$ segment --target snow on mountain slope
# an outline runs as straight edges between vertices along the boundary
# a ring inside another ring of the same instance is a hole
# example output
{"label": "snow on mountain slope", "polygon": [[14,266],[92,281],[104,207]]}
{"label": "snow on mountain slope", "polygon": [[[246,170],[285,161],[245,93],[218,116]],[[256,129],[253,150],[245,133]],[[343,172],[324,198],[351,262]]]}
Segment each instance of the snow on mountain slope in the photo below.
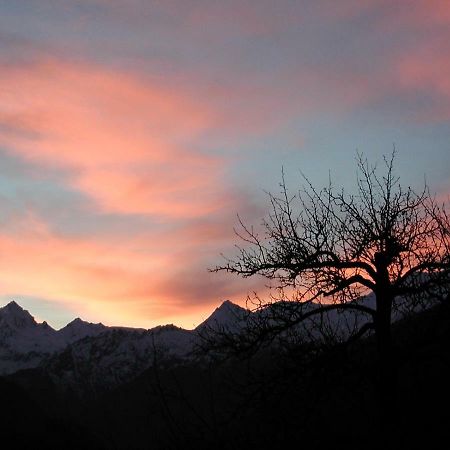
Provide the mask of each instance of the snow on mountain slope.
{"label": "snow on mountain slope", "polygon": [[106,330],[108,327],[100,323],[96,324],[91,323],[84,321],[79,318],[76,318],[71,322],[57,332],[62,338],[65,342],[70,343],[74,342],[87,336],[94,336],[99,334]]}
{"label": "snow on mountain slope", "polygon": [[[300,314],[318,308],[316,304],[302,305],[290,302],[275,303],[255,312],[251,312],[229,301],[224,301],[211,315],[194,330],[185,330],[172,325],[160,326],[149,330],[118,327],[109,327],[102,324],[92,324],[77,318],[59,331],[54,330],[46,323],[37,323],[31,315],[16,303],[12,302],[0,309],[0,375],[10,374],[22,369],[40,367],[47,371],[57,381],[76,390],[83,390],[83,385],[97,390],[117,385],[138,375],[157,361],[164,364],[191,358],[193,351],[201,336],[217,330],[235,333],[244,332],[247,326],[253,327],[264,326],[285,321],[291,321]],[[296,339],[305,337],[314,339],[323,337],[323,329],[335,339],[345,339],[358,327],[368,321],[370,317],[366,315],[359,315],[346,311],[331,311],[302,322],[281,336]],[[374,295],[360,298],[358,302],[367,306],[374,307]],[[400,318],[400,314],[394,313],[393,320]]]}
{"label": "snow on mountain slope", "polygon": [[37,324],[34,319],[29,313],[28,311],[22,309],[15,301],[11,301],[9,304],[2,308],[0,308],[0,323],[2,323],[2,330],[6,326],[10,330],[16,330],[25,329],[33,327]]}
{"label": "snow on mountain slope", "polygon": [[95,336],[88,336],[67,346],[63,352],[57,353],[44,364],[45,369],[57,383],[78,393],[99,392],[130,380],[157,362],[163,364],[188,357],[193,347],[194,334],[190,331],[185,330],[169,325],[146,330],[112,327]]}
{"label": "snow on mountain slope", "polygon": [[0,375],[10,374],[22,369],[42,367],[51,372],[54,377],[67,382],[83,379],[92,384],[114,385],[140,373],[151,365],[156,358],[165,360],[185,358],[191,353],[196,336],[196,332],[181,329],[172,325],[160,326],[150,330],[119,327],[108,327],[102,324],[92,324],[77,318],[57,332],[45,322],[40,324],[27,312],[14,301],[0,309]]}
{"label": "snow on mountain slope", "polygon": [[96,336],[109,328],[102,324],[94,324],[82,321],[79,317],[60,330],[55,330],[45,322],[37,323],[30,313],[13,301],[0,309],[0,375],[12,373],[18,370],[37,367],[52,355],[61,351],[69,345],[88,336]]}
{"label": "snow on mountain slope", "polygon": [[38,366],[45,357],[64,347],[65,343],[58,335],[57,331],[52,328],[45,322],[41,324],[36,322],[29,312],[20,307],[14,300],[4,307],[0,309],[0,374],[12,373],[20,369],[34,367]]}
{"label": "snow on mountain slope", "polygon": [[208,329],[213,330],[226,330],[232,332],[238,332],[243,328],[250,313],[250,311],[235,304],[228,300],[225,300],[206,320],[196,327],[196,332],[202,332]]}

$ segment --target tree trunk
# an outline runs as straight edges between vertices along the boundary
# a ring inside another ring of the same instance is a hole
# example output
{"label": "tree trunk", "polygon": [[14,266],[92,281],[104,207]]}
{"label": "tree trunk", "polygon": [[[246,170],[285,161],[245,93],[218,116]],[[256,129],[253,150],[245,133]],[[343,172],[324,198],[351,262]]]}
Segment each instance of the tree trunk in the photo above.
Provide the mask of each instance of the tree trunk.
{"label": "tree trunk", "polygon": [[393,300],[389,294],[381,295],[377,294],[377,310],[375,323],[375,327],[378,355],[378,399],[379,403],[378,408],[380,432],[380,438],[384,444],[388,444],[388,439],[393,435],[397,405],[397,363],[394,351],[391,330],[391,313]]}

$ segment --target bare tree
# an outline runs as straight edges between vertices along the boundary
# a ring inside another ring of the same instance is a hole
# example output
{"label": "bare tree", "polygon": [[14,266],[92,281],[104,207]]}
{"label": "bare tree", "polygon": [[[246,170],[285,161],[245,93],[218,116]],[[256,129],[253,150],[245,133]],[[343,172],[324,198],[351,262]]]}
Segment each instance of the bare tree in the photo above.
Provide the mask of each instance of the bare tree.
{"label": "bare tree", "polygon": [[[290,327],[332,311],[351,311],[369,318],[350,333],[350,339],[357,339],[372,329],[376,337],[379,366],[379,379],[381,408],[385,423],[391,422],[392,402],[395,395],[396,375],[391,329],[393,311],[401,305],[414,307],[430,300],[447,298],[450,285],[450,220],[444,204],[440,204],[425,185],[419,194],[410,187],[402,187],[394,171],[395,150],[390,157],[384,157],[383,171],[372,165],[359,153],[357,157],[358,178],[355,193],[336,190],[330,181],[327,187],[318,190],[305,178],[307,185],[294,195],[289,194],[283,175],[280,195],[269,194],[271,211],[259,232],[240,221],[239,236],[243,243],[234,259],[226,259],[225,265],[216,267],[213,271],[226,271],[246,277],[261,275],[267,278],[279,292],[290,292],[290,301],[283,300],[273,311],[283,311],[276,320],[265,321],[263,326],[252,327],[252,340],[256,342],[282,334]],[[374,306],[360,300],[371,292],[375,297]],[[295,307],[295,315],[289,312]]]}

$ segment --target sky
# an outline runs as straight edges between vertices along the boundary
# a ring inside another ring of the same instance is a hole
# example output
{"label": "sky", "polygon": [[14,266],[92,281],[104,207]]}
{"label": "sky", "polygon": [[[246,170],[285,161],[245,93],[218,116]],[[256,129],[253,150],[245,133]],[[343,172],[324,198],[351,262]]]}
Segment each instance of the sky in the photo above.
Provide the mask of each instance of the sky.
{"label": "sky", "polygon": [[355,155],[360,150],[374,163],[397,147],[396,167],[403,184],[421,187],[425,177],[432,191],[446,199],[450,191],[450,8],[449,0],[276,0],[240,1],[142,0],[0,0],[0,307],[14,299],[38,318],[59,329],[78,315],[88,321],[147,328],[169,322],[189,329],[202,322],[225,298],[244,305],[248,292],[264,290],[264,281],[207,272],[234,251],[238,213],[247,224],[259,224],[268,210],[267,192],[277,192],[283,167],[289,184],[294,189],[300,185],[302,172],[318,187],[327,181],[330,171],[335,183],[351,189],[356,178]]}

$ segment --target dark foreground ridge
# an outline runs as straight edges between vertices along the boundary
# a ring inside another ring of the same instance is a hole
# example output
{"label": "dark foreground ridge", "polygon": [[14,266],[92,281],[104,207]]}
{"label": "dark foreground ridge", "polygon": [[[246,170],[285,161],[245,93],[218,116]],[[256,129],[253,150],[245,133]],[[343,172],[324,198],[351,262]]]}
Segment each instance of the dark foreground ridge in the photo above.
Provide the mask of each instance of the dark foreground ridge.
{"label": "dark foreground ridge", "polygon": [[[64,389],[45,368],[23,370],[0,379],[0,393],[3,401],[0,420],[2,437],[13,443],[7,448],[110,449],[274,449],[278,448],[337,449],[381,448],[377,436],[376,384],[374,379],[376,356],[374,340],[370,337],[346,347],[334,347],[314,358],[304,359],[301,348],[293,348],[288,352],[265,351],[249,359],[230,359],[219,361],[190,360],[174,363],[155,364],[133,379],[89,397],[81,397],[69,389]],[[421,445],[425,448],[442,448],[448,440],[448,404],[450,389],[450,308],[447,303],[397,323],[394,328],[399,372],[399,391],[395,414],[395,433],[383,447],[400,449]]]}

